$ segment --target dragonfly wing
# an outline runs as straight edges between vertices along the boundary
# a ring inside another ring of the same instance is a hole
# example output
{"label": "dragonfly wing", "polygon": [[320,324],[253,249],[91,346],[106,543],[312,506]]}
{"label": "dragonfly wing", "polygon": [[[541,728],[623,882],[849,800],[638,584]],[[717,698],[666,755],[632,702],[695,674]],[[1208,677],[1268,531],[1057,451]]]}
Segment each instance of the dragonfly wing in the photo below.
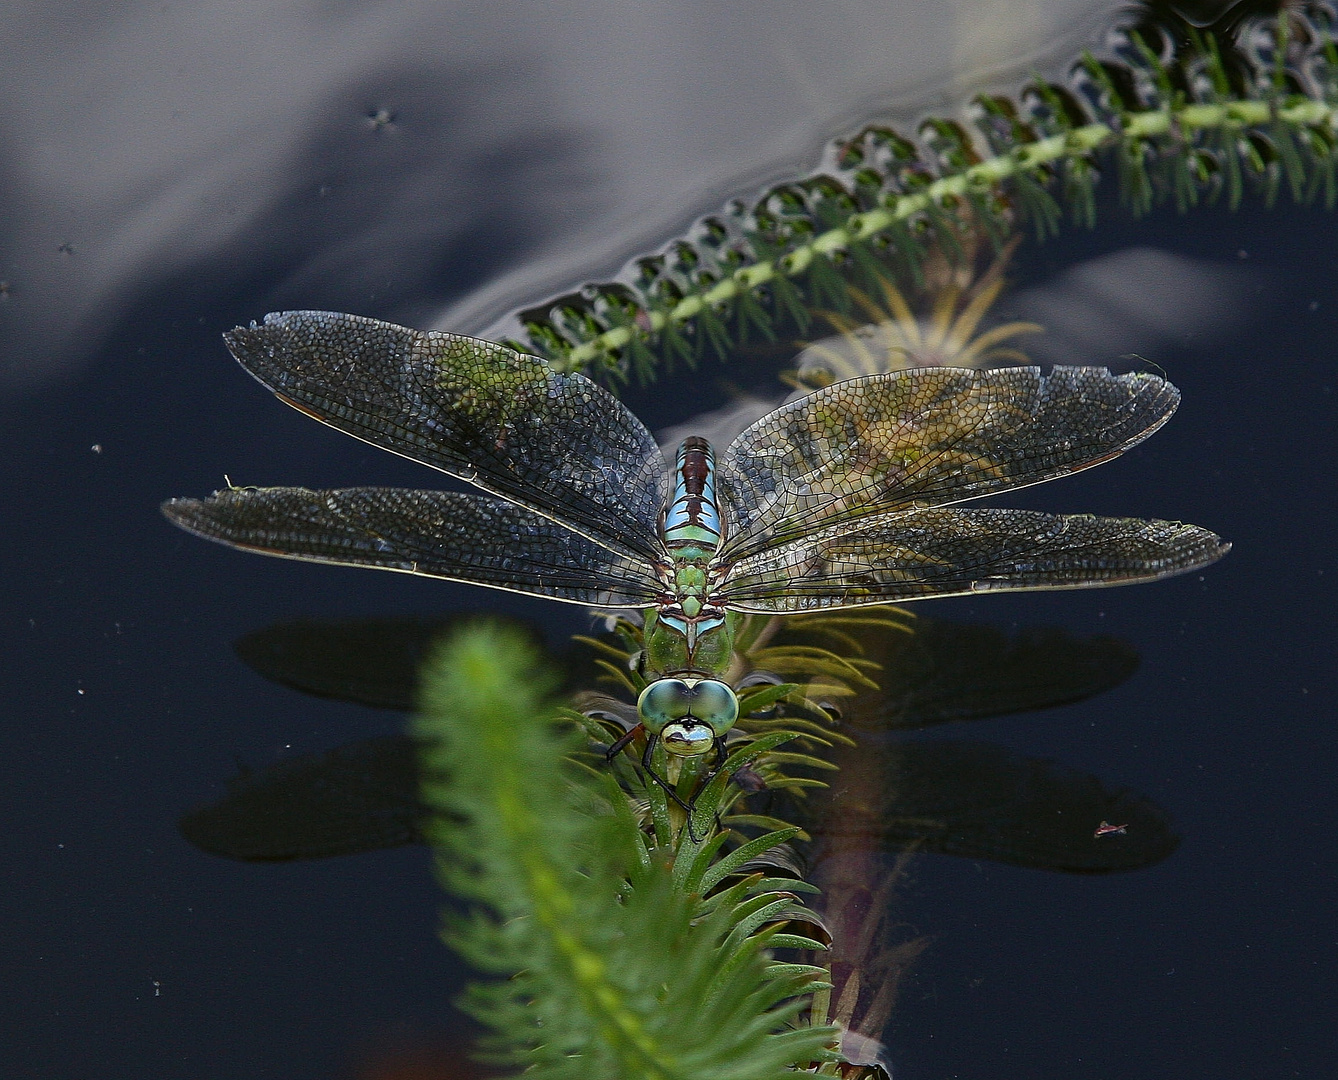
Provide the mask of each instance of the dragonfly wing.
{"label": "dragonfly wing", "polygon": [[580,374],[556,373],[542,360],[487,341],[437,332],[421,332],[359,316],[301,310],[267,315],[264,324],[240,327],[224,335],[228,348],[247,371],[290,405],[346,433],[441,470],[559,522],[612,551],[653,559],[659,554],[658,517],[667,494],[667,468],[653,436],[618,399]]}
{"label": "dragonfly wing", "polygon": [[1180,523],[1082,515],[1055,515],[1023,510],[944,508],[897,513],[842,531],[834,529],[737,563],[715,596],[732,609],[778,613],[856,606],[1000,590],[1045,590],[1105,586],[1151,580],[1191,570],[1220,558],[1231,546],[1209,531]]}
{"label": "dragonfly wing", "polygon": [[244,549],[301,560],[378,568],[487,586],[593,606],[644,606],[655,601],[655,582],[647,565],[618,555],[532,511],[509,502],[467,494],[370,487],[320,491],[292,487],[227,489],[205,499],[172,499],[162,507],[171,522],[198,535]]}
{"label": "dragonfly wing", "polygon": [[1170,417],[1179,401],[1179,391],[1161,378],[1147,374],[1114,375],[1101,368],[1057,367],[1046,377],[1036,368],[977,370],[938,368],[871,376],[835,384],[786,405],[753,424],[722,454],[719,476],[732,530],[719,557],[725,562],[742,559],[840,521],[851,522],[892,511],[940,506],[1049,480],[1109,460],[1153,433]]}

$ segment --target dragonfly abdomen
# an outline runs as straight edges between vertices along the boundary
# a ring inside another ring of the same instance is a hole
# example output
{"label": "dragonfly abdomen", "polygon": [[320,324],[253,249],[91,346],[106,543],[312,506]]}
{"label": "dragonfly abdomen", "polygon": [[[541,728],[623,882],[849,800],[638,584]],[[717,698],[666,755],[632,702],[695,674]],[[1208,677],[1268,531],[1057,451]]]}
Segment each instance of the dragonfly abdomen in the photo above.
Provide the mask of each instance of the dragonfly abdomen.
{"label": "dragonfly abdomen", "polygon": [[715,482],[715,457],[712,447],[705,439],[693,436],[684,440],[677,453],[672,497],[665,511],[662,535],[665,545],[671,552],[692,558],[685,549],[700,548],[700,558],[708,558],[718,549],[723,538],[723,523],[716,497]]}

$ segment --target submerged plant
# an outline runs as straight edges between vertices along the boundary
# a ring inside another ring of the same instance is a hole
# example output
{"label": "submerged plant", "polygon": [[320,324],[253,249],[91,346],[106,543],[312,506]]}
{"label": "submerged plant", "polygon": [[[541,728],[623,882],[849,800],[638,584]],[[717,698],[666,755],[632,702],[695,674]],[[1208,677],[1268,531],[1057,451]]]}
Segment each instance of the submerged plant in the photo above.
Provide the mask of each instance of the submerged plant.
{"label": "submerged plant", "polygon": [[[1106,638],[1076,639],[1053,629],[1008,635],[987,627],[945,623],[895,608],[747,619],[739,634],[735,687],[748,704],[729,747],[750,760],[730,793],[712,792],[722,831],[695,843],[663,842],[649,802],[664,796],[623,759],[610,772],[604,749],[636,719],[632,705],[605,695],[578,693],[572,709],[544,705],[544,671],[526,658],[540,647],[520,626],[461,632],[460,620],[391,619],[304,621],[267,628],[237,642],[245,662],[286,686],[384,708],[410,708],[418,659],[427,651],[455,663],[450,684],[477,676],[478,652],[437,649],[434,640],[474,641],[509,689],[490,708],[452,690],[442,719],[419,724],[434,749],[426,767],[409,739],[382,736],[236,777],[223,800],[186,815],[181,830],[192,843],[229,858],[264,861],[350,854],[431,837],[463,848],[441,848],[451,887],[486,910],[508,912],[541,940],[516,939],[516,963],[528,948],[551,949],[526,906],[562,907],[549,891],[529,902],[531,864],[553,871],[545,880],[560,881],[560,867],[577,861],[582,881],[569,889],[578,905],[596,864],[578,853],[605,828],[642,835],[608,837],[605,861],[642,851],[662,865],[699,920],[742,887],[740,905],[766,919],[767,946],[830,943],[814,954],[798,1023],[832,1020],[841,1028],[840,1055],[848,1062],[878,1062],[879,1039],[902,977],[927,941],[891,918],[889,905],[910,851],[931,851],[1067,872],[1131,870],[1156,862],[1175,848],[1165,816],[1136,795],[1106,788],[1095,778],[970,742],[887,740],[885,732],[1074,702],[1127,679],[1137,659],[1125,644]],[[560,662],[578,687],[591,685],[590,651],[615,687],[634,699],[636,658],[644,643],[637,620],[625,619]],[[517,988],[484,983],[471,993],[471,1008],[497,1029],[491,1050],[507,1060],[530,1063],[532,1034],[551,1029],[540,994],[502,1017],[492,998]],[[491,803],[523,800],[543,819],[536,830],[511,837],[516,819],[493,820]],[[1083,830],[1102,820],[1128,822],[1136,838],[1105,845]],[[589,1015],[564,1001],[562,1019],[582,1037],[602,1038]],[[594,821],[573,827],[555,816],[567,801]],[[424,774],[435,811],[425,823],[417,790]],[[568,941],[563,956],[542,961],[557,968],[582,954]],[[833,764],[841,767],[839,792],[821,787]],[[620,1003],[622,982],[611,978],[605,997]],[[584,1065],[616,1048],[582,1049]],[[648,902],[637,914],[654,921],[664,910]],[[477,945],[492,962],[505,957],[484,941]],[[766,971],[800,974],[772,959]],[[640,961],[661,963],[651,950]]]}
{"label": "submerged plant", "polygon": [[[702,840],[663,825],[671,807],[657,785],[624,764],[611,772],[584,752],[573,731],[582,728],[599,744],[609,722],[609,703],[586,694],[583,714],[545,702],[548,681],[520,636],[487,626],[461,632],[429,662],[416,734],[422,742],[423,799],[430,812],[426,835],[438,850],[443,881],[451,892],[475,906],[469,917],[449,920],[446,940],[480,970],[505,979],[472,985],[462,1005],[492,1031],[486,1046],[493,1061],[525,1067],[534,1077],[763,1077],[799,1065],[837,1076],[842,1056],[832,1049],[839,1034],[847,1054],[858,1058],[880,1031],[854,1029],[850,1007],[837,1008],[841,1029],[823,1025],[830,1005],[825,995],[811,1011],[811,993],[828,989],[826,967],[772,959],[774,949],[813,949],[819,959],[829,939],[823,923],[798,900],[815,889],[803,880],[788,844],[804,832],[774,816],[733,808],[754,792],[801,794],[816,781],[786,774],[791,768],[829,768],[822,759],[778,749],[793,738],[830,745],[830,704],[877,688],[850,632],[854,623],[896,635],[911,633],[911,615],[889,607],[851,615],[797,616],[786,632],[850,642],[848,655],[810,644],[772,642],[783,621],[759,616],[748,619],[737,638],[748,714],[731,739],[731,771],[750,770],[752,782],[712,784],[698,808],[722,819]],[[642,639],[636,623],[619,619],[605,639],[586,639],[602,656],[605,672],[626,689]],[[886,954],[872,941],[840,943],[845,962]]]}
{"label": "submerged plant", "polygon": [[[733,809],[751,793],[761,790],[803,798],[805,790],[823,785],[818,776],[831,768],[825,752],[832,744],[851,741],[835,729],[832,719],[843,701],[877,688],[869,673],[878,666],[863,659],[855,641],[842,651],[806,644],[772,642],[785,622],[793,632],[842,623],[842,619],[831,615],[793,616],[787,619],[751,614],[743,619],[735,635],[734,656],[727,675],[739,700],[739,717],[727,740],[728,762],[715,776],[703,775],[702,759],[658,759],[652,767],[666,768],[682,803],[667,798],[649,769],[638,769],[625,754],[610,759],[645,828],[654,831],[660,844],[670,846],[684,839],[680,826],[690,804],[695,820],[707,825],[713,817],[727,830],[750,827],[789,828],[788,822]],[[609,632],[598,638],[578,637],[595,651],[606,681],[636,701],[648,683],[639,666],[645,646],[643,622],[635,616],[610,617]],[[646,734],[638,730],[637,710],[629,703],[601,693],[578,695],[575,706],[602,757],[608,743],[618,746],[630,737],[644,747]],[[911,616],[899,608],[876,608],[861,615],[870,626],[910,633]],[[746,843],[747,837],[739,833],[730,843]]]}
{"label": "submerged plant", "polygon": [[795,1025],[803,997],[823,969],[769,960],[769,948],[822,948],[811,936],[784,932],[796,916],[798,881],[770,878],[749,865],[795,833],[770,833],[717,860],[721,839],[668,852],[636,826],[626,801],[608,777],[579,772],[565,762],[577,748],[575,732],[560,725],[546,695],[552,684],[523,638],[496,628],[480,627],[460,633],[429,661],[416,733],[422,741],[423,797],[430,812],[428,832],[445,886],[472,906],[468,915],[449,917],[445,937],[475,968],[496,978],[471,986],[462,1005],[491,1030],[485,1046],[496,1063],[519,1066],[537,1080],[542,1078],[696,1080],[758,1080],[831,1060],[832,1028]]}
{"label": "submerged plant", "polygon": [[1271,203],[1284,188],[1299,203],[1321,197],[1330,208],[1338,195],[1338,60],[1327,9],[1317,5],[1304,14],[1289,9],[1281,18],[1246,22],[1229,41],[1187,27],[1178,52],[1167,34],[1156,52],[1139,33],[1126,33],[1108,60],[1086,54],[1066,82],[1034,81],[1013,98],[983,95],[975,99],[967,122],[931,117],[912,138],[883,127],[871,127],[838,144],[821,174],[773,188],[753,204],[737,201],[655,255],[641,258],[622,280],[602,284],[522,312],[528,340],[519,347],[544,355],[563,371],[591,367],[614,379],[647,378],[662,361],[692,361],[710,351],[722,355],[749,338],[806,332],[815,309],[848,310],[850,284],[876,297],[883,279],[918,282],[927,251],[936,243],[951,248],[958,223],[969,214],[1000,247],[1020,216],[1040,238],[1058,232],[1066,207],[1076,224],[1095,224],[1097,180],[1105,173],[1117,174],[1122,201],[1137,215],[1168,199],[1183,211],[1203,201],[1238,205],[1249,188]]}
{"label": "submerged plant", "polygon": [[858,376],[925,367],[980,367],[1029,363],[1029,358],[1022,350],[1003,344],[1021,335],[1043,331],[1038,324],[1018,321],[1002,324],[976,334],[981,321],[998,297],[1005,283],[1003,272],[1020,238],[1014,237],[977,281],[969,281],[969,274],[947,273],[938,288],[924,290],[933,298],[929,317],[920,318],[889,275],[878,274],[878,293],[873,297],[855,285],[848,289],[858,318],[838,311],[818,312],[839,334],[812,343],[798,355],[790,382],[799,389],[811,390]]}

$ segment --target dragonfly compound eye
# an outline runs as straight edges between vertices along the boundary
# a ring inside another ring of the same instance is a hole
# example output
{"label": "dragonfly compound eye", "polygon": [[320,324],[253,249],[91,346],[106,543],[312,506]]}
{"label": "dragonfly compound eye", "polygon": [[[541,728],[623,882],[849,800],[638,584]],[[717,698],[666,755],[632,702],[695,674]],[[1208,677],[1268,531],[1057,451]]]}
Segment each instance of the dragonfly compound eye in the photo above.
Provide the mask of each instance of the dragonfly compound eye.
{"label": "dragonfly compound eye", "polygon": [[723,737],[735,726],[739,715],[738,698],[730,686],[718,680],[706,679],[695,684],[696,697],[691,714],[709,726],[717,737]]}
{"label": "dragonfly compound eye", "polygon": [[[674,678],[667,678],[654,681],[642,691],[638,701],[638,713],[642,724],[653,734],[664,736],[668,744],[672,724],[676,741],[686,737],[686,729],[703,728],[702,736],[706,739],[705,749],[677,750],[672,752],[688,754],[704,753],[715,739],[724,735],[732,729],[738,717],[738,700],[732,689],[725,683],[712,679],[689,680]],[[694,735],[684,743],[695,747],[700,740]]]}

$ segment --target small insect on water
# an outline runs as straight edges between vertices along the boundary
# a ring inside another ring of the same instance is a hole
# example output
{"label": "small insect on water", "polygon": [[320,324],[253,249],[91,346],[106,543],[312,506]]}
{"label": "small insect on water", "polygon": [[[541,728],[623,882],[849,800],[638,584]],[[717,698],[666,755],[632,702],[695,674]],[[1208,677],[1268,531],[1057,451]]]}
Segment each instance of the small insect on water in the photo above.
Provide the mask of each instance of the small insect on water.
{"label": "small insect on water", "polygon": [[1179,391],[1155,374],[1114,375],[1102,368],[924,369],[873,375],[827,386],[756,421],[719,454],[702,438],[685,439],[672,468],[646,427],[611,393],[578,373],[558,373],[543,360],[490,342],[438,332],[421,332],[353,315],[303,311],[274,314],[224,336],[241,366],[289,405],[339,430],[464,480],[485,494],[364,487],[319,491],[297,487],[235,488],[163,504],[166,517],[193,533],[237,547],[289,558],[384,569],[481,585],[598,608],[643,609],[645,633],[636,725],[624,741],[657,783],[690,811],[691,807],[652,766],[657,748],[682,761],[711,754],[718,769],[740,705],[727,681],[738,623],[746,612],[779,615],[992,591],[1082,588],[1148,581],[1201,567],[1224,555],[1229,546],[1208,530],[1174,522],[954,506],[968,500],[1050,480],[1111,460],[1158,430],[1179,404]]}
{"label": "small insect on water", "polygon": [[396,113],[387,108],[382,107],[370,109],[364,116],[369,127],[375,132],[386,132],[395,130]]}

